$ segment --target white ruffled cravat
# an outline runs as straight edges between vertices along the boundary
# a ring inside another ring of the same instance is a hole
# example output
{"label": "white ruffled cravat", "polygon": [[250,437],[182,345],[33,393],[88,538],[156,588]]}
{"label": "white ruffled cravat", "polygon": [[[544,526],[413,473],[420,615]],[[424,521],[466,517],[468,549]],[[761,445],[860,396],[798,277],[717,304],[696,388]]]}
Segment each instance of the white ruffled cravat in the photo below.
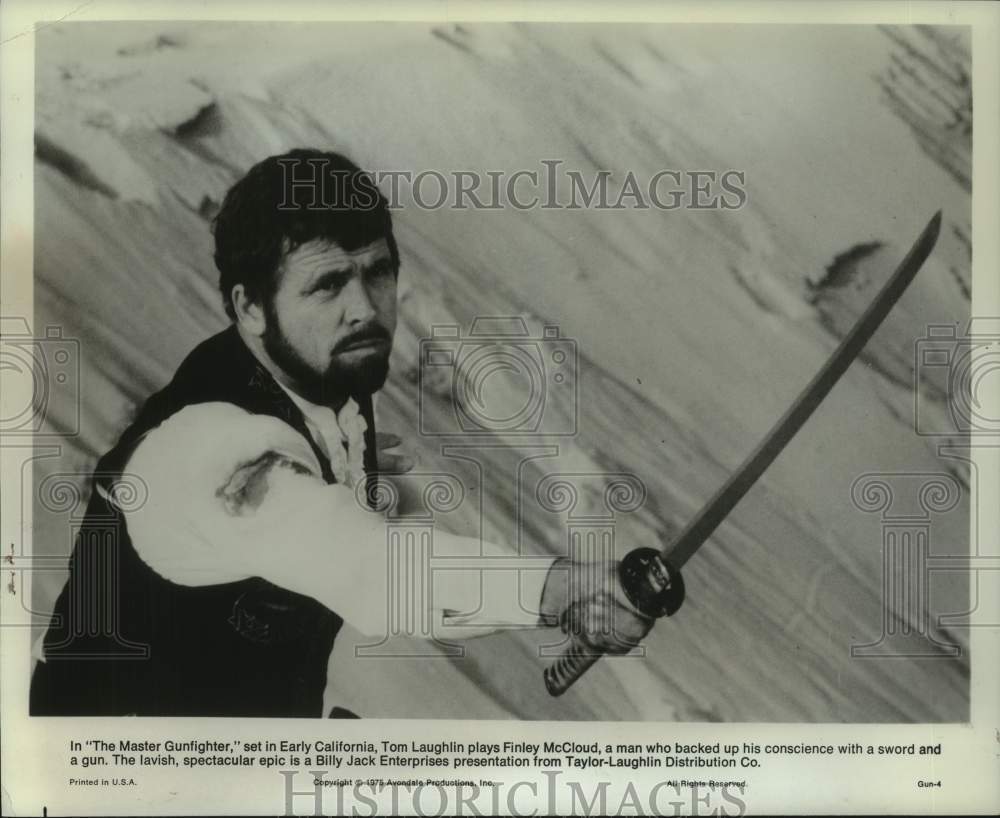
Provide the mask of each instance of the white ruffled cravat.
{"label": "white ruffled cravat", "polygon": [[357,486],[364,477],[365,435],[367,424],[356,402],[350,397],[338,413],[331,408],[315,404],[285,388],[286,393],[301,410],[314,439],[329,459],[333,473],[339,483],[352,487]]}

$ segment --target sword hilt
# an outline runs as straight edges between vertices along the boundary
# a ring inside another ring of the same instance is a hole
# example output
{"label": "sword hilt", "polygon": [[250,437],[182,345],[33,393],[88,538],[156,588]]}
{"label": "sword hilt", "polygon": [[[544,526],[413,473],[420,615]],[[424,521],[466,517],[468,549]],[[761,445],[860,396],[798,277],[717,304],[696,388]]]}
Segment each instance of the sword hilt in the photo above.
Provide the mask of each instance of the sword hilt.
{"label": "sword hilt", "polygon": [[[675,568],[653,548],[638,548],[628,553],[618,566],[618,577],[620,589],[628,603],[637,613],[652,619],[670,616],[680,608],[685,596],[684,584],[679,569]],[[543,674],[547,690],[553,696],[560,696],[604,654],[587,644],[578,636],[572,635],[569,647]]]}

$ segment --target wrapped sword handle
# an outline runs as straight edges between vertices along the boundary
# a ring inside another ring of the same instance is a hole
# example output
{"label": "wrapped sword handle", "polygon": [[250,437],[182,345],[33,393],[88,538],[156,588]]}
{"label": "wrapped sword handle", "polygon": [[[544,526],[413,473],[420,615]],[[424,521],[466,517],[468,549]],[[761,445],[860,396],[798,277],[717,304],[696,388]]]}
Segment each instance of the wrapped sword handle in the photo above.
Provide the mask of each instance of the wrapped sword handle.
{"label": "wrapped sword handle", "polygon": [[[653,548],[638,548],[628,553],[619,565],[618,574],[620,589],[630,604],[638,613],[653,619],[670,616],[680,608],[685,596],[684,584],[679,570],[673,566]],[[543,674],[547,690],[553,696],[560,696],[599,659],[602,653],[587,645],[578,636],[573,636],[569,647]]]}

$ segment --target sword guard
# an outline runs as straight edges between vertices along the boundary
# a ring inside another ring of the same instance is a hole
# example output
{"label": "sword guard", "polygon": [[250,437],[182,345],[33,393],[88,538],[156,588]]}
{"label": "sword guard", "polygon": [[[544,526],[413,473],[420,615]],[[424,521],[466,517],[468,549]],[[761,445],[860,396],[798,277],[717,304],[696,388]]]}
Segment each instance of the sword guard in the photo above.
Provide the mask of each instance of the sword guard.
{"label": "sword guard", "polygon": [[685,597],[685,586],[679,569],[675,568],[653,548],[638,548],[628,552],[619,565],[619,581],[624,594],[636,611],[647,617],[655,619],[673,615],[681,606]]}

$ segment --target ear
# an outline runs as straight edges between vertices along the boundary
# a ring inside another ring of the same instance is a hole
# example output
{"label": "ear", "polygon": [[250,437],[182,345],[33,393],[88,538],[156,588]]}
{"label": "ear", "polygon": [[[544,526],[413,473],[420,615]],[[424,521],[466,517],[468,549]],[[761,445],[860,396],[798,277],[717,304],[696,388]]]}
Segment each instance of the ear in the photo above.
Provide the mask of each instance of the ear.
{"label": "ear", "polygon": [[259,337],[264,334],[266,327],[266,320],[261,299],[251,298],[244,284],[240,283],[234,286],[231,292],[232,303],[238,324],[253,335]]}

